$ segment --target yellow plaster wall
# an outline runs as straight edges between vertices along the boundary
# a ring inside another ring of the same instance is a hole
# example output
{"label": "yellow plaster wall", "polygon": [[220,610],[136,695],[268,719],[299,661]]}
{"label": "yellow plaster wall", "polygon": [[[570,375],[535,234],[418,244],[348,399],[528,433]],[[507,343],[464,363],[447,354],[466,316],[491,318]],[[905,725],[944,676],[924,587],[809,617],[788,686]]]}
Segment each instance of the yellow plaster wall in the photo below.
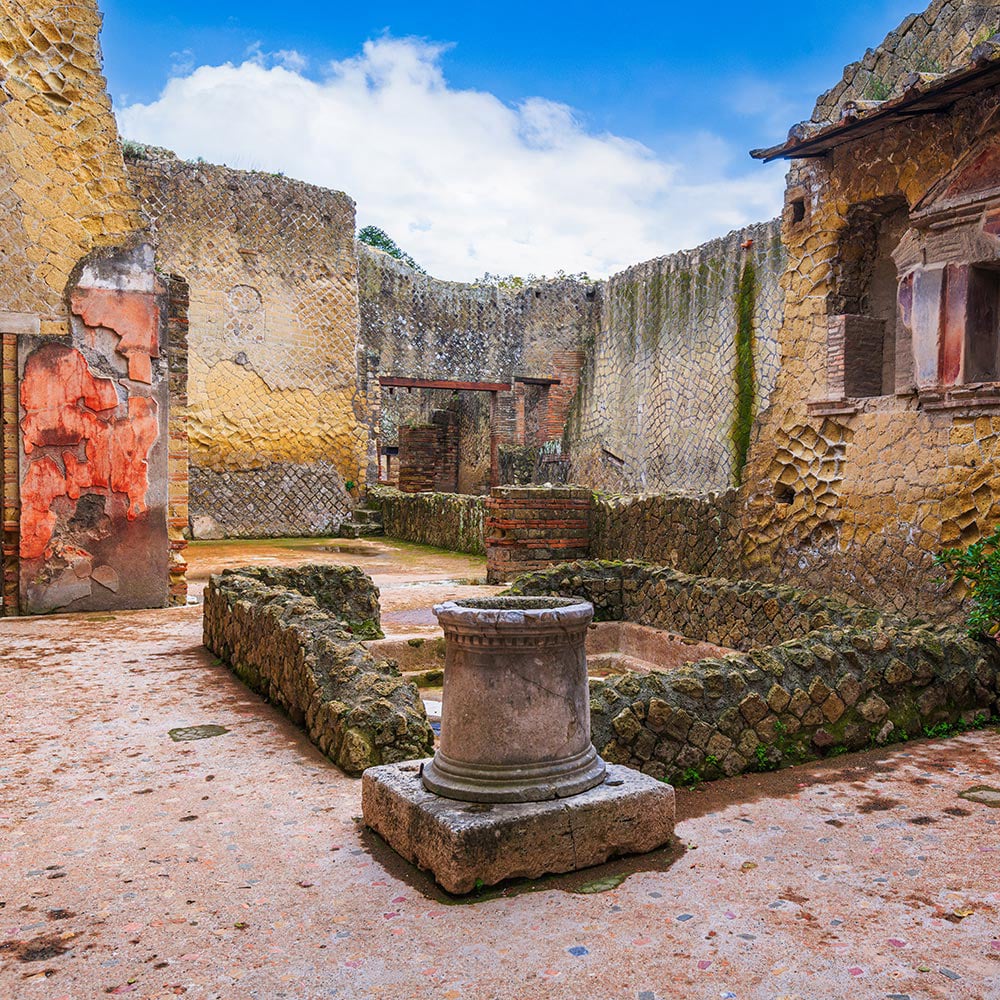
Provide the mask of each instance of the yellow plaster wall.
{"label": "yellow plaster wall", "polygon": [[365,478],[368,445],[366,403],[358,374],[359,315],[353,201],[344,194],[278,176],[183,161],[164,150],[142,149],[129,153],[128,170],[152,232],[161,265],[186,279],[190,286],[188,416],[191,474],[191,513],[196,535],[266,536],[280,534],[319,534],[331,531],[348,515]]}

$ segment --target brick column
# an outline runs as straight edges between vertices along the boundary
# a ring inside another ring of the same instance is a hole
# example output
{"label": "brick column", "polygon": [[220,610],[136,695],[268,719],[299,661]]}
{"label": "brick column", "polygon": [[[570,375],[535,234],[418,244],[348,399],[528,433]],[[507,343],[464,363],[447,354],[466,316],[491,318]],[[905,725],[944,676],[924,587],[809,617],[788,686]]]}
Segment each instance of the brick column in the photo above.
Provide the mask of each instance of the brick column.
{"label": "brick column", "polygon": [[186,536],[189,518],[189,459],[187,394],[188,372],[188,322],[189,290],[187,282],[177,275],[170,275],[167,280],[168,291],[167,314],[167,357],[169,386],[168,447],[168,492],[167,525],[170,549],[168,566],[169,580],[169,604],[184,605],[187,599],[186,562],[183,552],[188,543]]}
{"label": "brick column", "polygon": [[547,568],[558,563],[584,558],[589,555],[591,494],[589,490],[570,487],[553,488],[539,487],[495,487],[486,503],[485,541],[487,558],[487,579],[490,584],[508,581],[522,573]]}
{"label": "brick column", "polygon": [[428,491],[434,491],[438,465],[438,427],[429,424],[411,427],[399,426],[399,491],[412,493]]}

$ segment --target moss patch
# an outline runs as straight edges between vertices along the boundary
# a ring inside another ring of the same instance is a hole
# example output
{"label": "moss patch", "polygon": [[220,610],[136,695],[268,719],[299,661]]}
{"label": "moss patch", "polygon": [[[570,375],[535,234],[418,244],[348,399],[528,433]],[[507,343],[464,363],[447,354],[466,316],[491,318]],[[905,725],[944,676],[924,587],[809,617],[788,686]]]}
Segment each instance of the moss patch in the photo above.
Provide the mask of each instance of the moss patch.
{"label": "moss patch", "polygon": [[731,435],[734,464],[734,484],[739,485],[747,458],[756,402],[756,375],[754,355],[754,315],[756,306],[757,288],[756,270],[752,257],[748,256],[741,275],[737,290],[737,323],[735,337],[735,404]]}

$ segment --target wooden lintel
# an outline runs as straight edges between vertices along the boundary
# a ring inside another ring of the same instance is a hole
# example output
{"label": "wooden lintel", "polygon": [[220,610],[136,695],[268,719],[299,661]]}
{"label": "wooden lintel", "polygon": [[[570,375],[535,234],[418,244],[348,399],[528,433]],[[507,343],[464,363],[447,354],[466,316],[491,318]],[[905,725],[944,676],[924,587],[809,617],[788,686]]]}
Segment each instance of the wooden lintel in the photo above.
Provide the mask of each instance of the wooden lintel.
{"label": "wooden lintel", "polygon": [[560,384],[560,378],[539,376],[514,376],[513,382],[516,382],[531,385],[547,386]]}
{"label": "wooden lintel", "polygon": [[410,389],[441,389],[494,392],[509,392],[513,388],[510,382],[472,382],[438,379],[422,379],[403,377],[379,376],[379,382],[381,386],[391,388],[398,387]]}

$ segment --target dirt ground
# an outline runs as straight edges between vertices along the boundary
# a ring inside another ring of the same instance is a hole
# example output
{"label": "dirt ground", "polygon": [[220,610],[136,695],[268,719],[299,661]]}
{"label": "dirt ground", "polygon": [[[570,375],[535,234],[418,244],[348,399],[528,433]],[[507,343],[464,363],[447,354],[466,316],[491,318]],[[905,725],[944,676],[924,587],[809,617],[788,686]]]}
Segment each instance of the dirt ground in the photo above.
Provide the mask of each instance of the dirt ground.
{"label": "dirt ground", "polygon": [[[448,898],[359,826],[360,783],[341,774],[289,722],[249,691],[200,644],[200,608],[0,620],[0,999],[65,1000],[127,994],[140,998],[347,998],[721,1000],[986,999],[1000,997],[1000,811],[959,796],[977,785],[1000,786],[1000,733],[986,730],[945,741],[923,741],[678,792],[677,843],[669,850],[460,902]],[[481,560],[391,542],[303,543],[214,543],[192,547],[192,579],[203,584],[210,570],[249,562],[341,560],[363,565],[381,587],[389,631],[432,628],[429,603],[462,593],[484,574]],[[183,729],[222,726],[217,735]]]}

